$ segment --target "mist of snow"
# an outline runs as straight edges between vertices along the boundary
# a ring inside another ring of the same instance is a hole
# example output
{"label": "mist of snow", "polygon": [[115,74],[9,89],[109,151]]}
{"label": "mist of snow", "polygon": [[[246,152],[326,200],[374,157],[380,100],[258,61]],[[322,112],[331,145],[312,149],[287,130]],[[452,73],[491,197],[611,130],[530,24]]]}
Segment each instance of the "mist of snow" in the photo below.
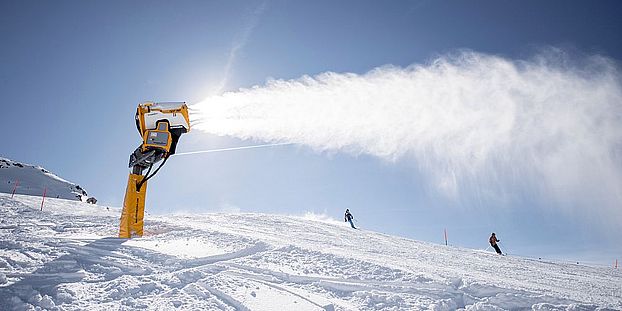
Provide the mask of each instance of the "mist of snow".
{"label": "mist of snow", "polygon": [[568,212],[584,211],[618,221],[622,221],[622,158],[622,79],[616,62],[601,56],[568,57],[561,51],[546,52],[522,61],[469,51],[440,57],[426,64],[414,64],[407,67],[383,66],[362,74],[330,72],[288,80],[270,80],[266,84],[212,96],[192,106],[195,129],[206,133],[276,143],[293,143],[308,146],[319,151],[332,151],[372,155],[388,161],[413,161],[430,186],[458,202],[508,202],[522,198],[563,208]]}

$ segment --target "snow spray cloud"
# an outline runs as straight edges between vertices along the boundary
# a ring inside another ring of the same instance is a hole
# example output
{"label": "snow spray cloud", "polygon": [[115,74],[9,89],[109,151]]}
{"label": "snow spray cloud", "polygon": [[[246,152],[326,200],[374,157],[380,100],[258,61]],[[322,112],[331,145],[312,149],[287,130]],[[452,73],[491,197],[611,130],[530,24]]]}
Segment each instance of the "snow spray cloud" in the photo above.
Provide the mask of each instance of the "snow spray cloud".
{"label": "snow spray cloud", "polygon": [[291,80],[270,80],[266,84],[206,98],[203,102],[193,105],[195,129],[208,133],[276,143],[294,143],[309,146],[319,151],[343,151],[355,154],[367,154],[391,161],[406,159],[415,160],[430,186],[458,202],[482,202],[507,203],[518,200],[527,200],[563,207],[569,212],[591,209],[590,213],[622,220],[622,164],[621,160],[622,132],[622,91],[620,73],[615,62],[604,57],[594,56],[571,60],[559,51],[546,52],[527,60],[514,60],[468,51],[441,57],[426,65],[415,64],[405,68],[390,66],[379,67],[364,74],[327,72],[313,77],[307,76]]}

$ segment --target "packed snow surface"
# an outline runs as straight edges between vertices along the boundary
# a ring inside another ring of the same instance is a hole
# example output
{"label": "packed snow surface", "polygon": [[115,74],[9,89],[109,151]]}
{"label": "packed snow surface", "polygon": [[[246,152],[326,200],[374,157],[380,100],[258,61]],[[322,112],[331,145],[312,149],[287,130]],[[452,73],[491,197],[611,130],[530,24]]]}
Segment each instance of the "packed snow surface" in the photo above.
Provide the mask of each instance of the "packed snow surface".
{"label": "packed snow surface", "polygon": [[44,190],[47,197],[77,200],[86,200],[88,195],[86,191],[78,185],[63,179],[42,167],[23,163],[0,157],[0,192],[5,193],[12,193],[15,189],[15,193],[39,196],[43,196]]}
{"label": "packed snow surface", "polygon": [[116,238],[120,209],[52,198],[46,201],[43,211],[39,210],[41,197],[0,195],[0,310],[366,310],[622,310],[622,271],[611,268],[544,261],[510,256],[499,256],[491,252],[426,243],[364,230],[354,230],[342,222],[313,220],[305,217],[253,214],[223,214],[146,216],[145,237],[128,240]]}

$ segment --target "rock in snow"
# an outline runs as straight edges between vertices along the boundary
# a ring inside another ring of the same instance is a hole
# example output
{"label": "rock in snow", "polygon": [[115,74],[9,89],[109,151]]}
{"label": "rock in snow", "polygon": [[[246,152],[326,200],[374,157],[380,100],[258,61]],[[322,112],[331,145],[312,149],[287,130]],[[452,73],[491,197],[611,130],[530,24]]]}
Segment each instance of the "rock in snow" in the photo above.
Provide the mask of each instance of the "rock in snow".
{"label": "rock in snow", "polygon": [[256,214],[223,214],[146,216],[145,237],[128,240],[116,238],[120,210],[79,202],[56,199],[47,200],[43,213],[38,209],[39,197],[0,194],[0,310],[370,310],[622,310],[622,271],[606,267],[571,264],[508,256],[499,256],[490,252],[433,244],[362,230],[353,230],[343,223],[288,216]]}

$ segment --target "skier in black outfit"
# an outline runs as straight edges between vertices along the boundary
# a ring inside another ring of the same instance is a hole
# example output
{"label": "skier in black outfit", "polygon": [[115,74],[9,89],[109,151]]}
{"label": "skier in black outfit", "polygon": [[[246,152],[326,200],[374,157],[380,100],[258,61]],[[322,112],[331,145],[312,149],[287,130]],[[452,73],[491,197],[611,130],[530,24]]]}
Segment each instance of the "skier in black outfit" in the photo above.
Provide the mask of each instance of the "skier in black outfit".
{"label": "skier in black outfit", "polygon": [[349,222],[352,228],[356,229],[356,228],[353,223],[353,218],[354,218],[350,212],[349,209],[346,209],[344,217],[344,222]]}
{"label": "skier in black outfit", "polygon": [[502,253],[498,245],[496,243],[501,241],[497,239],[495,233],[492,233],[491,237],[489,238],[489,242],[492,247],[494,248],[497,253],[497,254],[502,255]]}

